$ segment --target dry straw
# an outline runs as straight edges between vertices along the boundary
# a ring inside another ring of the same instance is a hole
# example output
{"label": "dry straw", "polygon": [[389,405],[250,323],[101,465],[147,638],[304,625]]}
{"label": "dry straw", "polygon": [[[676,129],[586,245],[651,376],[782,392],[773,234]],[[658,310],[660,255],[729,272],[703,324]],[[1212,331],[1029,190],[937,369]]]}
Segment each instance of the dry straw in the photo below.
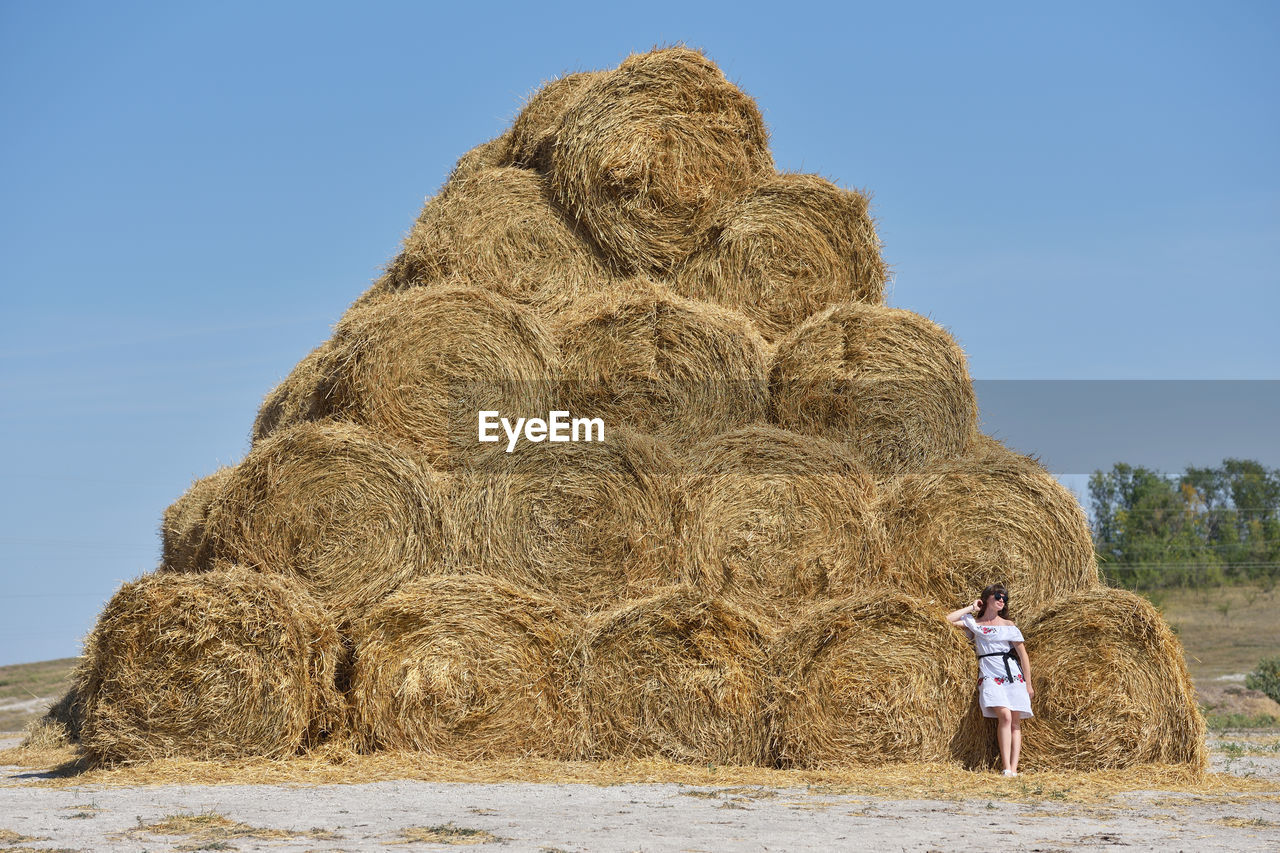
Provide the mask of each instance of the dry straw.
{"label": "dry straw", "polygon": [[331,386],[326,403],[327,413],[367,425],[388,438],[412,443],[436,468],[449,469],[457,464],[457,452],[477,449],[477,418],[479,410],[496,410],[510,418],[544,416],[549,410],[558,358],[554,342],[540,320],[526,308],[492,292],[478,288],[446,285],[429,288],[415,288],[386,296],[350,310],[335,330],[332,351],[324,366]]}
{"label": "dry straw", "polygon": [[1009,450],[991,438],[974,442],[971,452],[899,480],[885,489],[879,506],[894,547],[898,588],[952,609],[974,599],[985,586],[999,581],[1010,587],[1012,607],[1029,608],[1062,595],[1096,587],[1099,583],[1090,530],[1084,512],[1073,495],[1033,459]]}
{"label": "dry straw", "polygon": [[580,609],[607,606],[671,581],[672,497],[679,468],[668,446],[656,439],[608,425],[604,441],[549,444],[522,443],[510,454],[500,447],[482,455],[458,474],[455,502],[449,514],[453,550],[467,564],[482,566],[484,571]]}
{"label": "dry straw", "polygon": [[234,569],[219,569],[200,574],[168,573],[147,576],[123,586],[108,603],[87,641],[77,680],[84,707],[83,746],[93,760],[111,762],[174,757],[220,759],[248,756],[285,757],[315,744],[339,724],[341,699],[334,686],[335,671],[341,652],[341,641],[329,618],[300,585],[290,579]]}
{"label": "dry straw", "polygon": [[739,600],[763,605],[769,610],[790,612],[800,602],[825,596],[833,582],[840,589],[877,581],[887,554],[886,534],[875,509],[876,487],[857,459],[844,445],[761,425],[734,431],[693,448],[689,453],[677,503],[677,564],[686,572],[701,577],[703,586]]}
{"label": "dry straw", "polygon": [[314,596],[344,619],[353,617],[423,571],[441,555],[441,513],[447,488],[440,477],[403,449],[383,441],[365,428],[345,423],[304,423],[276,433],[253,448],[239,466],[209,513],[200,560],[234,562],[259,571],[294,576],[302,580]]}
{"label": "dry straw", "polygon": [[744,317],[728,309],[679,297],[662,285],[631,279],[611,291],[577,301],[555,320],[552,329],[561,349],[564,399],[570,411],[657,435],[680,445],[695,443],[766,418],[768,397],[766,345]]}
{"label": "dry straw", "polygon": [[234,468],[222,467],[212,474],[194,481],[185,493],[164,511],[161,524],[162,560],[164,569],[179,571],[194,571],[203,567],[198,560],[198,551],[204,536],[204,529],[210,505],[225,489],[232,477]]}
{"label": "dry straw", "polygon": [[849,302],[882,303],[887,271],[865,194],[842,189],[815,175],[787,173],[775,176],[728,210],[705,244],[676,272],[676,288],[684,295],[733,307],[750,317],[768,340],[780,339],[807,317],[835,304]]}
{"label": "dry straw", "polygon": [[451,181],[448,190],[427,202],[399,254],[388,267],[381,286],[390,291],[441,282],[446,279],[479,287],[541,309],[553,312],[578,295],[595,291],[607,277],[591,246],[556,211],[546,195],[545,178],[536,172],[517,168],[489,168]]}
{"label": "dry straw", "polygon": [[766,761],[767,726],[765,716],[767,677],[764,630],[748,610],[685,588],[672,588],[591,618],[586,627],[579,651],[581,703],[585,713],[586,757],[597,760],[654,756],[687,763],[749,765]]}
{"label": "dry straw", "polygon": [[1141,596],[1118,589],[1097,589],[1064,596],[1035,611],[1023,624],[1036,693],[1033,705],[1036,717],[1024,723],[1023,763],[1030,769],[1080,769],[1126,768],[1142,764],[1185,764],[1198,771],[1207,768],[1206,728],[1185,663],[1182,645],[1156,609]]}
{"label": "dry straw", "polygon": [[447,194],[454,188],[480,172],[493,168],[511,165],[513,137],[510,130],[503,134],[471,149],[458,159],[448,178],[441,194]]}
{"label": "dry straw", "polygon": [[671,48],[630,56],[618,68],[591,80],[574,98],[556,130],[551,169],[555,198],[584,226],[622,273],[668,273],[694,249],[701,232],[710,226],[721,206],[746,192],[773,172],[766,131],[756,102],[728,81],[716,65],[694,49]]}
{"label": "dry straw", "polygon": [[879,588],[852,595],[846,599],[816,604],[798,615],[772,644],[770,655],[773,683],[770,715],[776,756],[782,767],[828,768],[894,762],[947,761],[951,756],[951,739],[969,703],[976,674],[972,650],[956,630],[947,625],[941,612],[911,597]]}
{"label": "dry straw", "polygon": [[848,442],[855,447],[878,480],[884,481],[907,472],[922,470],[963,450],[976,428],[977,406],[963,351],[943,328],[909,311],[881,306],[848,303],[828,308],[804,322],[779,343],[771,365],[770,379],[772,414],[778,425],[803,433]]}
{"label": "dry straw", "polygon": [[356,633],[356,653],[350,692],[356,736],[363,748],[420,750],[467,760],[507,756],[566,757],[579,724],[565,689],[568,645],[573,633],[574,619],[554,600],[481,575],[465,574],[416,580],[379,605]]}
{"label": "dry straw", "polygon": [[252,430],[252,441],[256,443],[280,428],[313,419],[323,408],[323,401],[327,391],[322,366],[330,345],[326,342],[313,350],[296,365],[286,378],[267,394],[255,419]]}
{"label": "dry straw", "polygon": [[512,165],[547,172],[551,166],[551,158],[557,129],[565,113],[577,97],[590,83],[605,76],[605,72],[580,72],[567,74],[547,83],[531,97],[513,123],[511,131],[510,158]]}

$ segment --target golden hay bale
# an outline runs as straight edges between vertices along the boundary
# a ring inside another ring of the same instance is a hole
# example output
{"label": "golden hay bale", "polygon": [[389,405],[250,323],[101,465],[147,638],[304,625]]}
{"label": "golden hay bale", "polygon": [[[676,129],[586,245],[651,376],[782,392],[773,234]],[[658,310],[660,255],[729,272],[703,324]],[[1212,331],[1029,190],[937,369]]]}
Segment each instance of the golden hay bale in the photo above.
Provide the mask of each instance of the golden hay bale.
{"label": "golden hay bale", "polygon": [[1141,596],[1118,589],[1095,589],[1061,597],[1034,612],[1023,628],[1036,692],[1033,705],[1036,716],[1024,722],[1023,764],[1029,769],[1051,770],[1121,768],[1144,764],[1186,764],[1203,771],[1207,765],[1206,730],[1179,641],[1156,609]]}
{"label": "golden hay bale", "polygon": [[256,445],[235,470],[221,496],[210,508],[199,558],[206,564],[219,560],[268,573],[289,575],[301,579],[312,594],[342,618],[353,618],[441,557],[441,513],[447,489],[443,479],[403,449],[381,440],[370,431],[352,423],[303,423],[276,433]]}
{"label": "golden hay bale", "polygon": [[549,444],[520,443],[509,455],[502,446],[482,455],[457,476],[454,504],[447,517],[454,552],[462,562],[482,566],[487,573],[561,600],[571,607],[601,607],[671,582],[672,498],[678,471],[675,458],[663,441],[608,425],[603,441]]}
{"label": "golden hay bale", "polygon": [[455,451],[475,449],[479,410],[497,410],[507,417],[545,416],[549,410],[558,358],[555,345],[541,321],[526,308],[484,289],[456,286],[441,286],[397,292],[352,309],[336,327],[332,350],[324,365],[329,384],[325,413],[367,425],[385,437],[412,443],[436,468],[451,469],[457,461]]}
{"label": "golden hay bale", "polygon": [[556,131],[564,114],[577,96],[587,85],[604,76],[605,72],[580,72],[568,74],[546,83],[529,100],[514,121],[511,129],[510,154],[511,165],[547,172],[551,166],[551,155]]}
{"label": "golden hay bale", "polygon": [[164,511],[161,524],[162,560],[164,569],[179,571],[195,571],[203,567],[198,559],[198,550],[203,539],[206,520],[210,506],[225,489],[233,474],[234,469],[224,466],[208,476],[195,480],[185,493]]}
{"label": "golden hay bale", "polygon": [[326,392],[323,364],[330,346],[327,342],[313,350],[297,364],[284,380],[272,389],[264,399],[253,424],[251,440],[256,443],[278,429],[314,418],[323,405],[323,398]]}
{"label": "golden hay bale", "polygon": [[685,588],[671,588],[590,618],[585,628],[578,652],[579,689],[585,722],[584,756],[591,759],[659,757],[681,762],[738,765],[760,764],[766,760],[767,664],[763,629],[748,610]]}
{"label": "golden hay bale", "polygon": [[873,305],[849,303],[826,309],[807,320],[779,343],[769,371],[773,420],[785,428],[853,444],[879,481],[926,468],[963,450],[976,427],[977,405],[963,352],[946,331],[925,318],[905,310]]}
{"label": "golden hay bale", "polygon": [[680,443],[694,443],[765,418],[768,402],[766,345],[742,315],[720,307],[681,298],[663,286],[635,279],[608,292],[581,299],[553,320],[552,330],[561,348],[564,401],[575,415],[602,417],[607,424],[621,424]]}
{"label": "golden hay bale", "polygon": [[556,601],[480,574],[428,578],[410,583],[374,609],[358,631],[350,694],[356,734],[362,747],[428,751],[463,760],[508,756],[567,757],[578,721],[566,692],[566,669],[574,620]]}
{"label": "golden hay bale", "polygon": [[629,56],[617,69],[591,80],[575,97],[558,125],[551,158],[552,187],[557,201],[585,227],[605,253],[623,273],[669,272],[693,250],[702,232],[711,225],[719,208],[773,173],[765,126],[755,102],[727,80],[718,67],[699,52],[682,47]]}
{"label": "golden hay bale", "polygon": [[284,757],[314,745],[340,724],[342,700],[334,685],[342,641],[324,610],[293,580],[227,567],[198,574],[170,573],[149,575],[123,586],[108,603],[86,642],[79,684],[84,709],[82,744],[93,759],[113,762],[173,757],[219,759],[250,756]]}
{"label": "golden hay bale", "polygon": [[449,191],[429,200],[405,241],[403,251],[388,265],[384,287],[392,291],[451,279],[454,284],[472,284],[525,304],[554,312],[576,296],[597,290],[608,276],[589,243],[561,218],[545,195],[545,178],[533,171],[515,168],[489,168],[450,184]]}
{"label": "golden hay bale", "polygon": [[776,175],[729,209],[707,243],[692,255],[675,274],[676,289],[683,295],[728,306],[746,313],[768,340],[779,339],[806,318],[832,305],[846,302],[881,303],[888,270],[880,255],[880,243],[865,194],[839,188],[819,176],[789,173]]}
{"label": "golden hay bale", "polygon": [[753,426],[723,435],[690,450],[677,502],[677,564],[685,571],[705,579],[702,585],[736,599],[789,610],[802,600],[826,596],[832,577],[837,587],[847,588],[874,579],[888,553],[884,528],[874,508],[876,486],[853,454],[843,445],[766,426]]}
{"label": "golden hay bale", "polygon": [[84,716],[84,706],[78,684],[73,683],[63,696],[49,708],[45,716],[40,719],[39,726],[63,743],[78,742],[81,738]]}
{"label": "golden hay bale", "polygon": [[772,645],[769,658],[774,687],[770,715],[776,757],[784,767],[824,768],[895,761],[950,761],[950,740],[968,705],[977,673],[972,649],[935,609],[906,595],[881,589],[852,594],[848,599],[813,604],[784,629]]}
{"label": "golden hay bale", "polygon": [[513,136],[511,130],[473,148],[459,158],[449,176],[441,194],[448,194],[456,186],[480,172],[493,168],[511,165]]}
{"label": "golden hay bale", "polygon": [[1010,451],[994,439],[973,442],[971,452],[891,483],[881,495],[880,508],[894,551],[896,582],[899,588],[952,609],[974,599],[986,585],[1002,581],[1011,591],[1010,609],[1031,607],[1066,594],[1094,588],[1099,582],[1091,534],[1085,513],[1071,493],[1031,458]]}

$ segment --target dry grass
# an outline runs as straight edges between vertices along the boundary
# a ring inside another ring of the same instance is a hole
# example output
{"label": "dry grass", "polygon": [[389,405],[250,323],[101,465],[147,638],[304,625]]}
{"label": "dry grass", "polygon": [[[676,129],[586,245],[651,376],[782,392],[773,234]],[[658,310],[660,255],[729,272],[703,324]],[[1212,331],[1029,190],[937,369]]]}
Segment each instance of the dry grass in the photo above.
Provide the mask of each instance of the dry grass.
{"label": "dry grass", "polygon": [[9,705],[11,710],[0,710],[0,732],[21,730],[34,720],[46,714],[49,706],[60,695],[65,696],[73,681],[73,671],[78,661],[75,657],[42,662],[0,666],[0,705]]}
{"label": "dry grass", "polygon": [[[279,429],[316,418],[323,408],[323,401],[328,392],[322,367],[330,346],[326,341],[303,358],[283,380],[268,393],[260,407],[252,428],[251,440],[255,444]],[[166,512],[166,531],[168,526],[168,516]]]}
{"label": "dry grass", "polygon": [[552,378],[559,366],[555,344],[541,322],[528,309],[486,289],[443,285],[389,294],[350,310],[335,329],[333,351],[325,366],[332,385],[326,412],[369,426],[382,437],[401,440],[415,446],[436,468],[451,469],[459,462],[458,453],[469,454],[477,448],[477,411],[496,410],[509,417],[545,416],[552,398]]}
{"label": "dry grass", "polygon": [[963,451],[976,431],[977,406],[963,351],[945,330],[923,317],[906,310],[848,302],[826,309],[805,321],[778,344],[770,370],[772,420],[788,429],[850,443],[861,455],[879,482],[912,472],[923,471]]}
{"label": "dry grass", "polygon": [[747,610],[684,588],[674,588],[624,605],[588,620],[578,652],[581,702],[585,716],[586,758],[607,759],[658,756],[692,763],[747,764],[765,761],[767,732],[765,709],[768,688],[764,628]]}
{"label": "dry grass", "polygon": [[724,434],[690,450],[677,499],[677,565],[703,587],[745,602],[761,605],[774,615],[791,614],[799,603],[824,597],[832,586],[850,588],[874,580],[887,555],[887,539],[875,507],[876,487],[858,460],[844,445],[765,426],[755,426]]}
{"label": "dry grass", "polygon": [[446,482],[405,449],[381,440],[370,430],[352,424],[313,422],[290,427],[257,444],[240,464],[209,511],[201,554],[204,565],[222,561],[269,573],[301,578],[311,593],[342,620],[354,618],[439,559],[442,508],[448,491]]}
{"label": "dry grass", "polygon": [[216,812],[202,812],[170,815],[152,823],[139,822],[139,826],[125,833],[126,837],[137,838],[142,835],[181,836],[188,838],[188,842],[175,848],[179,850],[202,849],[197,844],[243,838],[260,839],[278,839],[294,837],[298,834],[283,830],[261,828],[234,821]]}
{"label": "dry grass", "polygon": [[1088,521],[1075,496],[1032,459],[1008,450],[993,440],[984,438],[966,455],[938,463],[925,472],[908,475],[887,486],[879,506],[895,550],[895,586],[917,597],[934,600],[950,611],[971,601],[989,584],[1003,582],[1011,591],[1010,612],[1016,614],[1064,595],[1097,587],[1099,583]]}
{"label": "dry grass", "polygon": [[766,345],[744,317],[727,309],[682,298],[663,286],[634,279],[608,292],[579,300],[554,320],[552,329],[561,349],[564,402],[572,413],[603,418],[607,426],[620,425],[661,437],[678,445],[695,443],[764,419],[768,400]]}
{"label": "dry grass", "polygon": [[366,750],[381,748],[421,750],[463,759],[528,755],[566,757],[578,722],[566,693],[568,652],[576,621],[554,601],[482,575],[466,574],[414,581],[375,609],[358,631],[349,699],[354,717],[353,729]]}
{"label": "dry grass", "polygon": [[447,191],[428,201],[404,243],[403,251],[391,262],[380,285],[389,292],[444,282],[481,288],[552,314],[576,297],[602,288],[608,276],[590,244],[558,214],[547,195],[545,178],[537,172],[516,168],[489,168],[452,181]]}
{"label": "dry grass", "polygon": [[204,536],[205,525],[210,505],[221,495],[232,476],[234,469],[230,467],[220,467],[217,471],[205,477],[195,480],[184,494],[164,511],[161,527],[162,549],[162,562],[165,569],[176,571],[195,571],[201,568],[199,557],[199,548]]}
{"label": "dry grass", "polygon": [[511,165],[513,141],[513,133],[508,131],[471,149],[459,158],[451,172],[441,194],[448,194],[454,188],[480,172],[490,169]]}
{"label": "dry grass", "polygon": [[773,741],[777,758],[784,767],[842,767],[912,760],[945,761],[951,756],[952,742],[971,699],[976,672],[971,649],[940,613],[905,595],[870,590],[845,600],[818,604],[799,614],[771,645]]}
{"label": "dry grass", "polygon": [[50,840],[48,836],[44,837],[27,836],[10,829],[0,828],[0,845],[8,846],[38,841]]}
{"label": "dry grass", "polygon": [[1159,607],[1165,618],[1177,632],[1186,652],[1188,669],[1199,684],[1224,675],[1248,673],[1264,658],[1280,656],[1280,619],[1275,618],[1280,601],[1280,588],[1247,584],[1205,589],[1169,589],[1147,594]]}
{"label": "dry grass", "polygon": [[448,518],[453,550],[463,566],[482,566],[485,572],[541,594],[556,598],[569,608],[605,607],[675,580],[670,550],[673,536],[672,498],[678,474],[676,459],[664,442],[619,428],[609,428],[603,442],[518,445],[510,455],[497,447],[458,475],[455,501]]}
{"label": "dry grass", "polygon": [[714,64],[699,52],[682,47],[629,56],[617,69],[594,78],[578,92],[558,124],[551,159],[552,186],[557,202],[583,225],[621,273],[667,273],[676,267],[695,247],[702,232],[711,226],[720,208],[773,173],[766,130],[756,103],[730,82]]}
{"label": "dry grass", "polygon": [[300,586],[286,578],[233,569],[220,569],[198,574],[158,573],[124,585],[111,599],[86,642],[78,680],[84,707],[83,743],[90,758],[104,762],[133,761],[178,756],[215,759],[251,755],[283,757],[315,744],[339,725],[341,701],[333,682],[343,646],[328,617]]}
{"label": "dry grass", "polygon": [[388,843],[392,845],[425,843],[443,845],[470,845],[502,842],[500,838],[485,830],[462,827],[449,823],[440,825],[402,828],[399,833],[399,839]]}
{"label": "dry grass", "polygon": [[781,338],[808,317],[836,304],[848,302],[881,303],[888,270],[881,256],[880,243],[865,194],[840,188],[817,176],[791,173],[774,176],[725,212],[724,220],[711,230],[709,241],[688,258],[675,275],[676,287],[683,295],[715,302],[744,312],[769,341]]}
{"label": "dry grass", "polygon": [[546,172],[550,170],[552,153],[557,129],[564,115],[576,98],[588,85],[604,76],[604,72],[580,72],[567,74],[544,84],[528,101],[511,126],[511,165]]}

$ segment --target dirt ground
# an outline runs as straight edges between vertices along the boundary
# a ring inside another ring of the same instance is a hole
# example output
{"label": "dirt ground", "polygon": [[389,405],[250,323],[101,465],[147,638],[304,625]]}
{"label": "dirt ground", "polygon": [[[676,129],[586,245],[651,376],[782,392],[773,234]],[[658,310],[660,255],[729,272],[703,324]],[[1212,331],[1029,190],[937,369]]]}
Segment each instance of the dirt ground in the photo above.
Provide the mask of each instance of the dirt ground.
{"label": "dirt ground", "polygon": [[820,789],[752,786],[716,787],[669,784],[444,783],[406,780],[344,785],[167,785],[154,787],[50,786],[47,773],[12,767],[0,768],[0,851],[40,849],[98,851],[266,850],[270,851],[437,850],[462,844],[477,850],[530,851],[950,850],[998,846],[1010,851],[1048,851],[1085,849],[1274,851],[1280,848],[1280,736],[1243,732],[1213,740],[1213,770],[1254,781],[1249,794],[1190,794],[1165,791],[1129,792],[1091,802],[993,800],[989,797],[924,800],[841,794]]}

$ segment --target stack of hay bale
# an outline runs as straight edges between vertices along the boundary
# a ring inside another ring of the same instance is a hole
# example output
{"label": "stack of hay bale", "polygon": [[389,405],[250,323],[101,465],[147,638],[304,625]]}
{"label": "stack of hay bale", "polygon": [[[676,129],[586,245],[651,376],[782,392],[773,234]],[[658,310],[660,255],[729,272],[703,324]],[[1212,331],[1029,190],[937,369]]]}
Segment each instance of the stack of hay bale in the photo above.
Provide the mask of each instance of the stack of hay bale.
{"label": "stack of hay bale", "polygon": [[[963,350],[930,319],[882,304],[887,272],[866,197],[812,175],[775,172],[759,108],[698,51],[675,47],[630,57],[614,70],[569,75],[543,86],[503,135],[470,151],[422,211],[388,270],[262,404],[246,459],[197,483],[163,516],[164,565],[116,593],[87,643],[76,699],[86,749],[101,760],[291,754],[333,740],[364,750],[422,750],[465,759],[518,755],[585,760],[657,756],[679,761],[805,767],[934,760],[990,764],[995,741],[973,708],[976,661],[964,637],[941,618],[996,580],[1011,587],[1034,666],[1038,716],[1027,724],[1027,767],[1115,767],[1150,762],[1204,765],[1203,731],[1178,643],[1153,609],[1132,595],[1100,586],[1086,517],[1073,497],[1034,461],[977,432],[977,408]],[[557,410],[604,421],[603,441],[480,443],[476,434],[480,410],[529,419]]]}

